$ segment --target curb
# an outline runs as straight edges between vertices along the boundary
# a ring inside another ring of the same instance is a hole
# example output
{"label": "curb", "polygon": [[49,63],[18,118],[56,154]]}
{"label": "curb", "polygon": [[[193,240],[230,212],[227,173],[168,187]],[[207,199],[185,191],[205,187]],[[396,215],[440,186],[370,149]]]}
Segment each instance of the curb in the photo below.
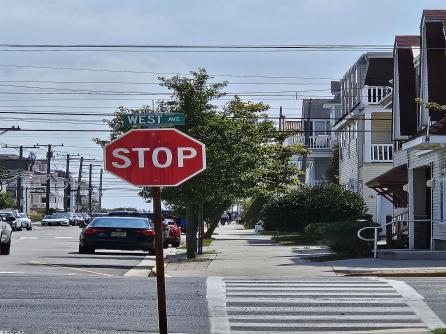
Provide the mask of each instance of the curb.
{"label": "curb", "polygon": [[335,274],[353,277],[356,276],[365,276],[386,277],[446,277],[446,270],[436,271],[364,271],[334,270]]}
{"label": "curb", "polygon": [[[148,275],[148,277],[156,277],[157,275],[156,269],[156,265],[154,266],[153,266]],[[166,268],[169,262],[167,259],[164,259],[164,268]],[[165,271],[164,276],[167,277],[173,277],[170,275],[168,275]]]}

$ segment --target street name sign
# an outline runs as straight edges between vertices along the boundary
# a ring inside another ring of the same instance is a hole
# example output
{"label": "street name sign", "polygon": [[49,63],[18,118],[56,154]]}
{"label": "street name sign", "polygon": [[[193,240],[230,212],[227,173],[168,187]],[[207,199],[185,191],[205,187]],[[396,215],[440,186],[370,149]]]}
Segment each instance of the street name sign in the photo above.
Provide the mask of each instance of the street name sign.
{"label": "street name sign", "polygon": [[130,114],[124,115],[124,125],[129,126],[136,125],[150,127],[155,127],[163,125],[171,126],[178,125],[185,125],[185,118],[184,113],[139,113],[137,114]]}
{"label": "street name sign", "polygon": [[206,169],[206,153],[204,144],[176,129],[133,129],[104,146],[104,158],[105,170],[126,181],[136,186],[156,187],[177,186]]}

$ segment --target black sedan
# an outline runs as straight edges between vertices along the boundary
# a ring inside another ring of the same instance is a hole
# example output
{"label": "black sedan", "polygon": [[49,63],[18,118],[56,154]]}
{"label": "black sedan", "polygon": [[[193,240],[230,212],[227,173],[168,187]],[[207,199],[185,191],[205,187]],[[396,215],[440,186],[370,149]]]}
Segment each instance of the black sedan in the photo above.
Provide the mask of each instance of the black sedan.
{"label": "black sedan", "polygon": [[96,249],[131,250],[137,250],[148,251],[150,255],[155,253],[155,234],[152,223],[149,219],[145,218],[115,217],[101,217],[93,220],[80,234],[79,247],[79,253],[83,254],[88,253],[94,253]]}

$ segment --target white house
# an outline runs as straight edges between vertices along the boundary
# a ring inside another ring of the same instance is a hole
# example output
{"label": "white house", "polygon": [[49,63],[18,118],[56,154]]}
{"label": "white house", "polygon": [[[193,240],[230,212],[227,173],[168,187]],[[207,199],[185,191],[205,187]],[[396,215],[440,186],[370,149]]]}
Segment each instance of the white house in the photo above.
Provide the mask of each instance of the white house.
{"label": "white house", "polygon": [[340,184],[351,190],[361,194],[368,208],[368,214],[372,215],[374,221],[382,224],[393,215],[392,205],[390,201],[366,186],[367,182],[393,167],[393,147],[391,135],[391,112],[392,90],[391,83],[393,76],[393,53],[370,52],[362,55],[345,74],[341,81],[341,102],[342,116],[333,127],[338,132],[339,140],[339,170]]}
{"label": "white house", "polygon": [[392,232],[400,232],[408,237],[408,247],[412,249],[421,249],[442,250],[446,249],[446,113],[427,109],[424,105],[415,103],[417,97],[427,102],[434,102],[446,106],[446,10],[424,10],[421,19],[420,36],[399,36],[395,38],[394,54],[395,60],[394,69],[393,126],[393,138],[395,143],[394,168],[387,173],[375,179],[373,187],[393,200],[395,211],[403,222],[393,226]]}

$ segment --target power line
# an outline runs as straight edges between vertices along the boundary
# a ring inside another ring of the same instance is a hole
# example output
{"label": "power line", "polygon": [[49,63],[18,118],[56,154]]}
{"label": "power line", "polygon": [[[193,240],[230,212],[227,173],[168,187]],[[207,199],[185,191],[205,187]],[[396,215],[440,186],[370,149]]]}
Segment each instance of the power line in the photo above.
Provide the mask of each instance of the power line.
{"label": "power line", "polygon": [[[58,70],[81,71],[103,72],[118,73],[150,74],[163,75],[181,75],[190,76],[190,73],[168,72],[143,71],[131,70],[121,70],[98,68],[85,68],[63,67],[49,66],[12,64],[0,64],[0,67],[7,67],[28,68],[45,69]],[[285,76],[257,75],[228,74],[208,74],[209,76],[216,77],[225,77],[248,78],[257,78],[280,79],[291,79],[314,80],[340,80],[326,77],[317,77],[295,76]]]}

